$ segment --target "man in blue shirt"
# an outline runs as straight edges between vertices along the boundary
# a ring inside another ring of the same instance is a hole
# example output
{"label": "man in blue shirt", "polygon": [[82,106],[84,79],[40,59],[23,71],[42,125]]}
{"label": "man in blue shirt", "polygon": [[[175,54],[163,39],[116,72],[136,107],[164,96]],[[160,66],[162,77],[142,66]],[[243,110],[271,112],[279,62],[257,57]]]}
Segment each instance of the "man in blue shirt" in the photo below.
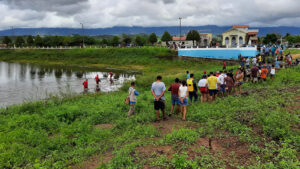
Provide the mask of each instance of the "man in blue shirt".
{"label": "man in blue shirt", "polygon": [[165,98],[164,94],[166,89],[165,85],[162,81],[161,83],[162,78],[161,76],[157,76],[157,81],[152,84],[152,88],[151,90],[154,97],[154,108],[156,112],[157,119],[158,123],[160,121],[159,110],[161,110],[163,114],[163,120],[166,120],[165,107]]}

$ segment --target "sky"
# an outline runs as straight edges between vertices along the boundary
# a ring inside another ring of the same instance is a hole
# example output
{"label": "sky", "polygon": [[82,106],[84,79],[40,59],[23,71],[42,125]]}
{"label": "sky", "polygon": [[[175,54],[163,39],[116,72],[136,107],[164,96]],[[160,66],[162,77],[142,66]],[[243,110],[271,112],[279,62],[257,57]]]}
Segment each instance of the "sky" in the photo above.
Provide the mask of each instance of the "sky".
{"label": "sky", "polygon": [[116,26],[178,26],[178,17],[182,17],[182,26],[194,26],[211,25],[226,26],[246,24],[253,26],[295,26],[300,27],[300,0],[0,0],[0,30],[8,29],[12,26],[26,28],[51,27],[64,27],[77,28],[81,27],[80,23],[83,23],[85,28],[104,28]]}

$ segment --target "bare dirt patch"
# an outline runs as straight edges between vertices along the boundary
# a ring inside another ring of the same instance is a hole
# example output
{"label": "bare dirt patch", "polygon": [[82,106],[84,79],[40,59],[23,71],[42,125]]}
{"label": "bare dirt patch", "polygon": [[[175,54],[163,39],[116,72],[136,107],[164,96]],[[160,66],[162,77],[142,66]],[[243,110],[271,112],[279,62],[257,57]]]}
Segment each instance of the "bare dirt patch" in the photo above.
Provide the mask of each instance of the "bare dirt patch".
{"label": "bare dirt patch", "polygon": [[100,166],[100,165],[104,163],[108,163],[114,156],[112,152],[107,152],[107,153],[99,155],[95,155],[90,158],[89,160],[84,162],[84,163],[80,165],[76,165],[69,167],[72,169],[95,169]]}
{"label": "bare dirt patch", "polygon": [[108,123],[106,124],[98,124],[94,126],[94,128],[101,129],[109,129],[113,128],[113,124]]}
{"label": "bare dirt patch", "polygon": [[300,58],[300,54],[292,54],[293,59],[295,59]]}
{"label": "bare dirt patch", "polygon": [[207,152],[197,152],[198,149],[202,146],[210,150],[209,152],[215,154],[216,156],[219,152],[221,154],[220,158],[225,161],[229,164],[232,163],[233,159],[236,159],[237,164],[243,165],[248,164],[250,160],[253,155],[248,149],[248,144],[240,141],[238,137],[232,136],[224,138],[212,138],[211,143],[211,150],[210,148],[209,143],[209,139],[207,138],[201,138],[193,145],[188,148],[188,152],[189,158],[193,159],[197,156],[201,156],[207,153]]}
{"label": "bare dirt patch", "polygon": [[174,151],[171,146],[167,145],[163,146],[156,146],[148,145],[150,146],[142,147],[137,147],[136,149],[142,157],[146,157],[147,158],[151,157],[151,156],[156,154],[160,155],[164,154],[165,155],[169,158],[172,158],[172,153],[173,155]]}
{"label": "bare dirt patch", "polygon": [[175,129],[186,128],[189,128],[194,129],[200,127],[196,124],[198,123],[187,121],[182,121],[180,118],[176,117],[170,117],[172,118],[168,118],[168,120],[159,122],[154,122],[150,124],[152,125],[159,131],[162,136],[172,132],[174,128]]}

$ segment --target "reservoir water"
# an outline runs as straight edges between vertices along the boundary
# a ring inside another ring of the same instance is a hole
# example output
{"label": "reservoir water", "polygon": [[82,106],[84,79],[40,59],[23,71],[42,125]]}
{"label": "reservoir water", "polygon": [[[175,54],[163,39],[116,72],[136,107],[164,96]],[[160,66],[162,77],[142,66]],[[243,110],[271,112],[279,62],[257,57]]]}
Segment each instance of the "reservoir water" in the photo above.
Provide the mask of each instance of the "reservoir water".
{"label": "reservoir water", "polygon": [[[53,96],[62,96],[66,94],[78,94],[84,92],[83,85],[84,80],[88,79],[88,92],[107,92],[116,91],[121,88],[124,82],[136,80],[134,73],[126,72],[118,70],[101,70],[93,68],[81,67],[54,66],[23,63],[0,62],[0,107],[4,107],[15,104],[19,104],[25,102],[43,99]],[[101,81],[99,85],[97,86],[94,78],[98,74]],[[110,72],[112,72],[114,76],[110,77]]]}

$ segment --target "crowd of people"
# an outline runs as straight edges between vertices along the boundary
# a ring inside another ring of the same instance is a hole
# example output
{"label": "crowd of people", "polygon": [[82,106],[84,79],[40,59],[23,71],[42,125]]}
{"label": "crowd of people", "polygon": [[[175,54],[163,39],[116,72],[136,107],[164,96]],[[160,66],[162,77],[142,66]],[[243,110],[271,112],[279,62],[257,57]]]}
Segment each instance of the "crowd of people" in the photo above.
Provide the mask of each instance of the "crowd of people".
{"label": "crowd of people", "polygon": [[[95,79],[96,85],[95,91],[97,92],[100,91],[100,85],[101,79],[100,79],[98,74],[97,74],[94,79]],[[87,77],[83,83],[82,83],[84,91],[84,93],[87,93],[88,91],[88,81]],[[113,77],[114,73],[113,72],[109,72],[110,85],[111,84],[113,84]]]}
{"label": "crowd of people", "polygon": [[[201,103],[208,102],[213,102],[218,97],[223,98],[229,95],[233,95],[237,96],[242,94],[242,87],[245,82],[262,83],[268,79],[273,80],[276,73],[276,69],[282,67],[281,55],[283,57],[283,51],[281,51],[277,48],[274,53],[273,60],[267,60],[267,56],[271,56],[268,54],[263,56],[259,54],[255,57],[246,57],[240,56],[240,66],[235,73],[233,70],[226,71],[227,64],[225,60],[223,63],[223,70],[209,73],[209,74],[204,70],[201,76],[201,79],[197,82],[193,74],[191,74],[187,71],[186,79],[183,80],[175,79],[168,89],[171,93],[171,108],[168,114],[165,111],[165,97],[166,87],[162,80],[162,76],[157,76],[156,81],[152,85],[151,91],[154,98],[154,107],[156,114],[156,121],[160,121],[160,110],[162,113],[162,119],[166,120],[168,116],[172,116],[176,108],[177,115],[180,111],[182,120],[186,120],[186,116],[188,103],[194,103],[198,101],[198,96],[200,93],[200,99]],[[130,108],[128,116],[134,115],[134,109],[139,93],[134,88],[135,84],[134,81],[129,89]],[[287,59],[287,64],[285,67],[293,62]],[[286,57],[292,59],[291,55],[287,53]],[[280,61],[278,68],[276,65],[278,61]]]}

